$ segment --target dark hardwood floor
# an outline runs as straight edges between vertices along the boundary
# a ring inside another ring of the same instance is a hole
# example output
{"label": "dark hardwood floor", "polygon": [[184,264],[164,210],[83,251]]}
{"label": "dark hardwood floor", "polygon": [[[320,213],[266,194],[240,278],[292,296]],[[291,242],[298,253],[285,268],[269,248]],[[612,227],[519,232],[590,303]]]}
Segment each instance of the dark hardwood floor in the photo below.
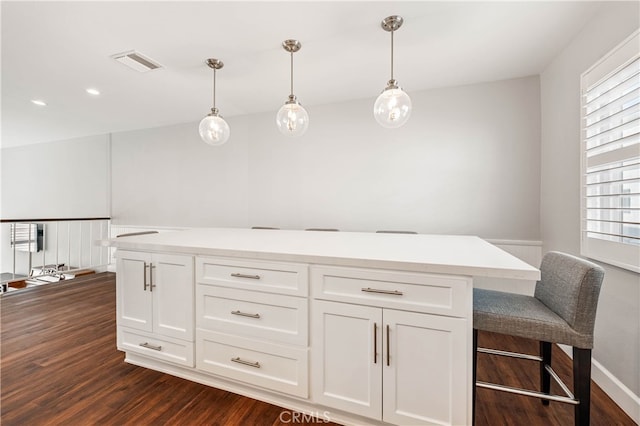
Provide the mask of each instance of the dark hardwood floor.
{"label": "dark hardwood floor", "polygon": [[[291,412],[278,407],[143,368],[124,363],[122,353],[115,348],[115,274],[105,273],[3,295],[0,299],[1,321],[0,423],[4,426],[24,425],[291,425]],[[573,406],[552,402],[547,408],[535,399],[478,389],[476,425],[541,425],[573,425]],[[478,380],[499,380],[514,385],[537,386],[537,364],[516,360],[505,360],[481,354],[478,361]],[[592,389],[592,425],[635,425],[595,384]],[[518,339],[482,333],[479,338],[481,346],[535,352],[538,345]],[[571,366],[568,357],[555,347],[554,369],[570,383]]]}

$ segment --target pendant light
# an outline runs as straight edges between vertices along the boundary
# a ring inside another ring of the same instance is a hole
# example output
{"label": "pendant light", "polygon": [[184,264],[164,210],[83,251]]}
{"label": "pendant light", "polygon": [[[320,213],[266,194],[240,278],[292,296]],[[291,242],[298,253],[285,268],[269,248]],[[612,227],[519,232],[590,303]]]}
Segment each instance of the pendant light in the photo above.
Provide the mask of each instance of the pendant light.
{"label": "pendant light", "polygon": [[400,16],[394,15],[386,18],[382,21],[381,25],[384,30],[391,33],[391,78],[388,82],[386,87],[376,100],[374,106],[374,116],[377,122],[384,127],[389,128],[397,128],[402,126],[408,121],[412,107],[411,100],[407,94],[398,86],[398,82],[394,79],[393,64],[394,32],[402,26],[404,19]]}
{"label": "pendant light", "polygon": [[216,107],[216,71],[224,66],[223,62],[221,60],[209,58],[206,62],[209,67],[213,69],[213,106],[210,113],[200,122],[199,129],[200,136],[205,143],[214,146],[218,146],[224,144],[229,138],[230,134],[230,130],[229,126],[219,113],[218,109]]}
{"label": "pendant light", "polygon": [[293,54],[301,49],[301,43],[296,40],[289,39],[284,41],[282,45],[285,50],[291,54],[291,86],[290,94],[287,101],[279,110],[276,117],[276,122],[279,129],[283,134],[290,136],[301,136],[307,130],[309,122],[309,115],[302,105],[298,102],[296,97],[293,93]]}

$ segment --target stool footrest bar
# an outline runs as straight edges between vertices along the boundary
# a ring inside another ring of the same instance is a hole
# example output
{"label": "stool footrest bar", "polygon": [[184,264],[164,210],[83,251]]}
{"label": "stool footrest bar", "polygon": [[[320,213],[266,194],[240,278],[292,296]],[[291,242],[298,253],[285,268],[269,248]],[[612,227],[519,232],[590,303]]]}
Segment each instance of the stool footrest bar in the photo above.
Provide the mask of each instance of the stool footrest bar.
{"label": "stool footrest bar", "polygon": [[581,402],[574,398],[550,394],[546,394],[541,392],[528,390],[524,389],[484,382],[478,381],[477,380],[476,385],[478,387],[484,388],[527,396],[532,397],[576,405],[577,405]]}
{"label": "stool footrest bar", "polygon": [[559,377],[549,364],[545,364],[544,366],[546,370],[550,375],[562,389],[566,395],[568,397],[572,399],[576,399],[575,398],[574,394],[570,391],[566,385]]}
{"label": "stool footrest bar", "polygon": [[502,356],[507,356],[515,358],[526,359],[536,361],[542,361],[542,358],[538,356],[512,352],[479,347],[477,350],[478,352],[483,353]]}
{"label": "stool footrest bar", "polygon": [[[476,351],[483,353],[502,356],[506,356],[510,357],[543,362],[542,358],[538,356],[512,352],[479,347]],[[565,398],[570,400],[577,401],[572,393],[566,385],[559,377],[549,364],[544,364],[545,369],[559,386],[561,387],[566,396],[567,397],[558,396],[558,398]],[[519,388],[512,388],[507,386],[499,385],[483,382],[477,382],[485,384],[482,386],[478,385],[479,387],[483,387],[510,392],[505,389],[506,388],[520,390]],[[553,399],[548,397],[549,395],[539,392],[534,392],[540,395],[545,395],[544,399]],[[570,402],[569,403],[577,404],[580,402]],[[541,397],[537,395],[528,395],[530,396]],[[494,388],[493,386],[497,387],[501,387],[501,389]],[[534,391],[521,390],[527,392],[532,392]],[[569,402],[563,400],[562,402]]]}

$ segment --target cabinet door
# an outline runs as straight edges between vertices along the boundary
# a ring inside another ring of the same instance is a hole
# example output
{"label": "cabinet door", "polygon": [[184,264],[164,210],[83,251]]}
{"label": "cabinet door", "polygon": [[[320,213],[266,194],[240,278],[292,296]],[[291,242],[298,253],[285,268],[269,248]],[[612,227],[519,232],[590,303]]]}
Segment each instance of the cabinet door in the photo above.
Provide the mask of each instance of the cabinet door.
{"label": "cabinet door", "polygon": [[153,331],[164,336],[179,338],[190,341],[194,341],[194,300],[193,257],[181,255],[154,254],[152,261],[151,285],[150,287],[153,300]]}
{"label": "cabinet door", "polygon": [[469,341],[466,319],[455,318],[390,310],[383,310],[385,356],[383,371],[384,394],[383,421],[395,424],[419,424],[456,425],[467,424],[469,380],[467,380],[470,369],[468,362]]}
{"label": "cabinet door", "polygon": [[382,364],[381,347],[382,309],[376,308],[321,301],[313,301],[313,317],[312,397],[314,402],[360,415],[381,420],[382,396]]}
{"label": "cabinet door", "polygon": [[119,250],[116,252],[117,262],[117,272],[116,276],[117,288],[117,321],[119,325],[150,332],[152,331],[152,304],[149,289],[149,280],[148,267],[151,257],[148,253],[132,252]]}

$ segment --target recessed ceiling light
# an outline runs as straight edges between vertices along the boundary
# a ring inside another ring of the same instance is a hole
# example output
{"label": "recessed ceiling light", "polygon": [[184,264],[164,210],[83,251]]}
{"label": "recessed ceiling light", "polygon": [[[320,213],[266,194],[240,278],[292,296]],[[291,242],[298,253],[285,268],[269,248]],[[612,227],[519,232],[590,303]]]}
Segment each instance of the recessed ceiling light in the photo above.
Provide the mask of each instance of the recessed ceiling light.
{"label": "recessed ceiling light", "polygon": [[44,101],[40,100],[31,100],[32,103],[39,106],[45,106],[47,105]]}
{"label": "recessed ceiling light", "polygon": [[95,96],[100,95],[100,91],[94,88],[87,88],[86,91],[87,93]]}

